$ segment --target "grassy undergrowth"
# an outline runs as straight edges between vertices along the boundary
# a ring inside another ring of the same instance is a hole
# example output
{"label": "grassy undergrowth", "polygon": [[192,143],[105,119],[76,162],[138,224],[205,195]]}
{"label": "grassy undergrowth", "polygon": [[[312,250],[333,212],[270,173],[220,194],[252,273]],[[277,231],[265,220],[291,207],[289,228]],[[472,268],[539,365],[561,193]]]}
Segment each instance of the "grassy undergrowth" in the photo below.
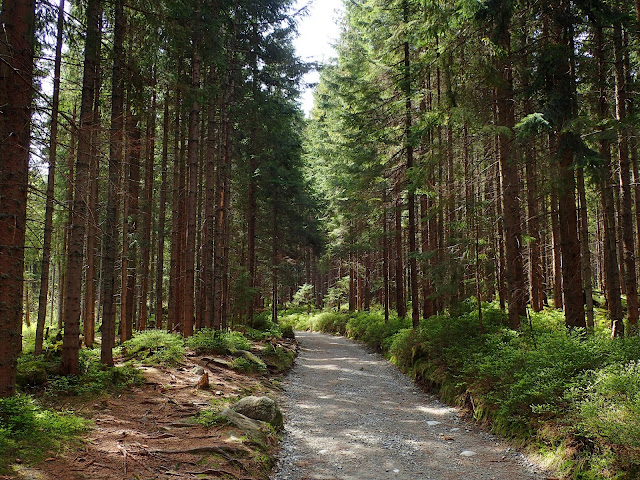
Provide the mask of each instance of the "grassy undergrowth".
{"label": "grassy undergrowth", "polygon": [[58,412],[42,407],[29,396],[19,395],[10,398],[0,399],[0,473],[10,473],[10,465],[17,461],[27,460],[32,462],[40,460],[78,439],[79,434],[86,430],[88,426],[87,421],[68,412]]}
{"label": "grassy undergrowth", "polygon": [[368,344],[384,353],[393,363],[448,402],[466,407],[476,420],[486,423],[494,432],[515,440],[538,454],[543,462],[566,478],[585,480],[605,479],[628,480],[640,478],[640,338],[611,339],[604,327],[591,336],[579,331],[569,332],[565,329],[561,313],[551,310],[531,315],[531,323],[517,333],[506,328],[506,316],[494,303],[483,306],[483,328],[478,319],[477,307],[470,302],[458,310],[455,316],[441,315],[422,320],[417,331],[412,329],[409,320],[392,317],[386,325],[381,312],[352,314],[331,312],[295,313],[282,314],[281,323],[295,328],[343,334]]}

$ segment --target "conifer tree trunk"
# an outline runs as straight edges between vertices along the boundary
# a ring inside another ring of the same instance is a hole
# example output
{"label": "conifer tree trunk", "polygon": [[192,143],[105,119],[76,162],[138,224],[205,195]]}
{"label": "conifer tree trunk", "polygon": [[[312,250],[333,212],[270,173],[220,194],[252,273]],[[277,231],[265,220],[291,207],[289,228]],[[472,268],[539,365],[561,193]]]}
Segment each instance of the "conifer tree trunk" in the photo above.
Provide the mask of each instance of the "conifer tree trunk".
{"label": "conifer tree trunk", "polygon": [[[204,292],[205,305],[204,312],[204,322],[207,328],[213,328],[214,296],[213,246],[214,236],[215,210],[215,163],[218,143],[216,139],[216,99],[212,97],[209,101],[208,116],[208,124],[207,128],[208,134],[206,149],[205,186],[205,213],[203,243]],[[208,85],[214,85],[216,80],[214,67],[210,67]]]}
{"label": "conifer tree trunk", "polygon": [[624,71],[624,64],[622,38],[622,27],[619,21],[615,21],[613,30],[614,50],[615,61],[614,65],[616,92],[616,118],[620,124],[618,128],[618,153],[620,176],[621,198],[620,202],[621,214],[622,243],[624,255],[625,278],[624,276],[627,304],[629,328],[633,334],[637,334],[638,314],[638,298],[636,281],[635,248],[633,230],[632,202],[630,172],[628,134],[626,127],[623,125],[626,119],[626,106],[627,98],[626,77]]}
{"label": "conifer tree trunk", "polygon": [[194,293],[195,302],[194,331],[204,328],[204,320],[203,316],[205,307],[203,282],[204,280],[202,247],[203,226],[204,180],[204,157],[206,141],[207,122],[206,115],[200,115],[199,136],[200,134],[199,145],[198,162],[197,189],[196,208],[197,212],[196,223],[196,246],[195,250],[196,254]]}
{"label": "conifer tree trunk", "polygon": [[53,93],[51,119],[49,153],[49,163],[45,213],[45,222],[43,244],[43,253],[41,265],[41,272],[39,302],[34,353],[36,356],[42,353],[44,328],[45,324],[49,286],[49,277],[51,250],[51,240],[53,229],[53,206],[58,138],[58,120],[59,106],[61,61],[62,53],[65,0],[60,0],[58,8],[57,33],[56,48],[54,64]]}
{"label": "conifer tree trunk", "polygon": [[[227,315],[228,267],[228,258],[227,254],[229,243],[230,186],[231,174],[231,148],[233,125],[233,115],[230,107],[233,102],[235,85],[234,72],[227,72],[227,83],[224,98],[227,102],[222,106],[223,112],[221,131],[221,151],[217,168],[216,189],[216,211],[214,241],[214,328],[218,329],[226,327]],[[233,47],[230,60],[231,65],[235,65],[235,50]]]}
{"label": "conifer tree trunk", "polygon": [[364,266],[365,272],[363,282],[363,306],[362,306],[365,311],[369,311],[371,302],[371,279],[370,256],[371,256],[370,252],[366,252],[364,259]]}
{"label": "conifer tree trunk", "polygon": [[82,282],[82,271],[84,263],[84,241],[86,214],[87,213],[86,202],[91,146],[92,131],[95,125],[94,110],[94,103],[99,47],[99,35],[101,16],[101,0],[89,0],[86,13],[87,25],[80,121],[80,127],[76,163],[74,200],[71,215],[72,219],[66,280],[66,297],[64,313],[64,326],[63,349],[61,361],[61,373],[66,374],[77,374],[79,367],[79,331]]}
{"label": "conifer tree trunk", "polygon": [[543,299],[544,295],[543,284],[543,274],[541,248],[542,241],[540,215],[538,202],[537,175],[537,164],[535,152],[527,148],[526,159],[527,195],[528,221],[528,229],[529,235],[532,239],[529,246],[530,291],[531,299],[531,307],[533,311],[538,312],[543,309]]}
{"label": "conifer tree trunk", "polygon": [[0,382],[0,399],[14,395],[17,369],[17,358],[21,348],[22,302],[28,175],[28,167],[30,139],[35,17],[35,3],[31,0],[4,0],[0,16],[0,24],[4,28],[0,41],[0,95],[0,104],[3,110],[0,120],[0,224],[0,270],[3,276],[0,286]]}
{"label": "conifer tree trunk", "polygon": [[383,238],[383,296],[385,323],[387,323],[389,319],[390,299],[389,272],[389,250],[388,227],[387,216],[388,218],[387,205],[388,200],[387,197],[387,189],[385,185],[383,188],[383,195],[382,206],[383,212],[382,216]]}
{"label": "conifer tree trunk", "polygon": [[[613,179],[611,168],[612,161],[610,147],[610,141],[606,135],[602,135],[599,141],[599,152],[603,162],[598,180],[602,208],[603,224],[602,232],[603,238],[604,280],[605,291],[611,322],[612,337],[624,336],[624,328],[620,286],[620,275],[616,244],[616,225],[615,204],[612,185]],[[600,24],[594,25],[595,47],[594,55],[597,60],[599,93],[597,105],[598,116],[601,121],[609,117],[609,108],[607,100],[607,65],[604,50],[603,28]],[[606,129],[604,122],[601,122],[600,130]]]}
{"label": "conifer tree trunk", "polygon": [[[200,107],[198,99],[198,92],[200,88],[200,56],[198,42],[198,33],[197,28],[193,40],[193,46],[191,84],[193,98],[189,115],[188,170],[188,193],[186,209],[187,215],[187,229],[185,253],[186,257],[185,272],[184,310],[183,321],[183,333],[185,337],[193,335],[194,327],[194,298],[196,230],[197,190],[198,157],[199,151],[199,121]],[[199,2],[196,2],[196,15],[200,13]]]}
{"label": "conifer tree trunk", "polygon": [[[99,70],[96,75],[96,82],[94,104],[94,115],[95,123],[92,133],[88,183],[87,188],[88,195],[87,200],[86,235],[86,259],[84,303],[83,314],[83,333],[85,345],[89,347],[93,345],[95,334],[96,270],[97,257],[96,253],[98,228],[97,223],[97,218],[99,155],[99,137],[100,123],[99,100],[101,84]],[[102,47],[98,46],[98,56]]]}
{"label": "conifer tree trunk", "polygon": [[[279,249],[278,244],[278,216],[277,201],[276,199],[273,204],[272,213],[272,256],[271,260],[272,264],[272,303],[271,308],[272,318],[272,322],[276,324],[278,323],[278,299],[279,295],[278,290],[278,253]],[[274,196],[275,200],[277,197],[277,192]]]}
{"label": "conifer tree trunk", "polygon": [[[493,194],[495,200],[495,212],[497,220],[497,235],[495,240],[498,265],[496,269],[496,282],[498,293],[499,306],[501,310],[505,310],[508,294],[506,279],[506,260],[504,240],[504,227],[503,204],[501,200],[501,180],[499,164],[496,164],[495,171],[495,182]],[[499,156],[499,149],[496,147],[496,154]],[[495,146],[498,147],[497,137]]]}
{"label": "conifer tree trunk", "polygon": [[176,331],[183,332],[184,328],[185,299],[186,287],[185,283],[186,279],[186,246],[188,222],[187,212],[188,194],[187,189],[189,180],[188,177],[188,135],[189,115],[185,109],[182,114],[179,136],[180,143],[178,156],[179,168],[179,176],[178,178],[179,186],[177,226],[178,231],[177,272],[176,305]]}
{"label": "conifer tree trunk", "polygon": [[555,59],[550,96],[551,101],[561,102],[562,108],[555,116],[555,140],[553,154],[557,163],[558,181],[557,185],[558,195],[558,214],[560,238],[560,247],[562,258],[562,275],[565,322],[569,328],[586,326],[583,303],[580,244],[578,235],[576,202],[575,198],[574,157],[573,145],[575,141],[571,132],[565,131],[566,124],[575,114],[575,89],[571,75],[570,63],[572,38],[568,28],[561,23],[568,13],[569,5],[563,1],[554,2],[556,12],[553,18],[552,39],[554,48],[559,53]]}
{"label": "conifer tree trunk", "polygon": [[[430,211],[430,203],[428,195],[420,195],[420,206],[422,227],[421,232],[422,245],[421,246],[423,254],[430,252],[432,248],[430,244],[431,235],[430,230],[431,219],[432,215]],[[434,308],[433,299],[431,298],[432,292],[432,287],[430,275],[423,271],[422,286],[423,295],[422,306],[422,314],[423,318],[428,318],[434,314]]]}
{"label": "conifer tree trunk", "polygon": [[[638,269],[640,266],[637,261],[638,255],[640,255],[640,183],[639,156],[637,130],[634,126],[628,126],[626,130],[628,138],[631,162],[632,181],[633,189],[633,202],[634,210],[633,214],[635,230],[636,256],[636,279],[640,276]],[[623,36],[624,69],[625,77],[625,83],[627,87],[627,116],[634,119],[636,114],[635,88],[631,65],[630,54],[629,37],[627,29],[623,29]]]}
{"label": "conifer tree trunk", "polygon": [[[494,227],[488,230],[490,236],[488,241],[489,249],[486,255],[494,261],[488,262],[483,270],[485,287],[484,296],[487,299],[495,299],[497,283],[495,280],[497,267],[497,242]],[[485,204],[493,206],[499,203],[494,200],[495,189],[493,185],[494,181],[493,171],[490,169],[484,177],[482,187]],[[492,139],[488,139],[485,151],[488,158],[491,158],[492,145],[493,143]],[[495,208],[491,208],[490,213],[493,218],[497,218],[492,216],[495,212]]]}
{"label": "conifer tree trunk", "polygon": [[[407,197],[408,214],[409,272],[409,285],[411,294],[412,308],[412,322],[413,328],[417,328],[419,323],[420,313],[418,294],[417,250],[416,237],[415,200],[415,190],[411,181],[408,180]],[[411,138],[412,132],[412,100],[410,47],[409,42],[405,40],[403,45],[404,61],[404,76],[403,81],[405,101],[405,121],[404,125],[406,164],[406,171],[411,172],[414,166],[414,149]],[[407,0],[403,0],[404,20],[405,26],[409,21],[409,5]]]}
{"label": "conifer tree trunk", "polygon": [[557,193],[555,188],[552,188],[550,197],[551,205],[552,242],[553,244],[553,284],[554,308],[559,309],[563,309],[564,307],[563,301],[562,278],[562,265],[560,233],[559,229],[558,204]]}
{"label": "conifer tree trunk", "polygon": [[[517,331],[520,325],[520,318],[526,315],[526,306],[527,300],[522,259],[519,174],[510,136],[503,131],[498,134],[499,156],[502,192],[504,236],[506,269],[505,275],[508,292],[508,303],[509,327]],[[497,44],[505,53],[497,59],[496,64],[500,78],[496,91],[496,100],[498,125],[504,129],[512,131],[515,124],[513,83],[512,68],[510,57],[511,44],[509,26],[510,11],[501,12],[505,18],[501,18],[496,32]]]}
{"label": "conifer tree trunk", "polygon": [[215,195],[214,249],[213,255],[214,267],[213,295],[214,299],[212,311],[213,323],[213,328],[220,329],[222,324],[222,295],[223,273],[222,257],[223,251],[223,237],[224,217],[226,214],[226,200],[225,195],[226,173],[227,169],[225,163],[226,159],[227,143],[229,140],[227,136],[228,110],[228,105],[221,105],[222,113],[222,117],[220,137],[221,137],[221,147],[216,168]]}
{"label": "conifer tree trunk", "polygon": [[582,264],[582,270],[585,300],[586,310],[586,325],[589,330],[593,332],[594,326],[594,312],[593,293],[591,255],[589,243],[589,235],[584,174],[583,168],[579,168],[576,172],[577,178],[577,188],[579,196],[580,234],[580,240]]}
{"label": "conifer tree trunk", "polygon": [[[581,267],[580,243],[577,234],[577,222],[575,192],[575,181],[572,168],[573,160],[573,153],[568,146],[559,151],[559,171],[562,184],[558,197],[560,232],[562,260],[562,269],[563,291],[566,324],[570,327],[586,327],[584,314]],[[560,146],[567,141],[563,139],[559,141]]]}
{"label": "conifer tree trunk", "polygon": [[400,185],[400,179],[396,179],[395,192],[394,190],[395,202],[395,210],[394,214],[395,222],[394,228],[395,266],[395,279],[396,301],[396,308],[399,317],[405,317],[407,313],[404,292],[404,278],[403,255],[402,228],[402,191]]}
{"label": "conifer tree trunk", "polygon": [[[181,100],[180,89],[176,87],[176,106],[174,124],[174,159],[172,173],[172,205],[171,228],[170,272],[169,283],[168,312],[168,321],[167,330],[172,331],[179,325],[180,321],[178,317],[180,306],[179,302],[178,291],[180,287],[179,282],[179,276],[180,272],[179,265],[179,251],[180,245],[179,234],[180,176],[180,160],[179,149],[181,125]],[[177,77],[180,77],[180,69]]]}
{"label": "conifer tree trunk", "polygon": [[166,91],[164,101],[163,126],[163,131],[161,169],[161,181],[159,206],[158,234],[156,263],[155,296],[155,327],[159,329],[163,328],[163,301],[164,253],[166,222],[167,184],[167,174],[169,135],[169,91]]}
{"label": "conifer tree trunk", "polygon": [[[256,259],[256,253],[255,249],[256,235],[257,200],[256,197],[257,190],[256,173],[259,163],[259,155],[257,143],[257,116],[252,116],[249,137],[250,144],[249,165],[249,172],[247,196],[247,260],[249,279],[249,288],[254,289],[256,284],[255,279],[256,273],[255,269]],[[252,44],[251,58],[252,80],[251,87],[252,99],[257,106],[258,98],[258,76],[257,53],[259,39],[258,34],[257,25],[254,20],[252,24],[251,40]],[[247,307],[247,320],[252,326],[254,311],[254,299],[252,298]]]}
{"label": "conifer tree trunk", "polygon": [[354,312],[356,308],[356,275],[354,266],[355,262],[355,257],[351,251],[348,258],[349,276],[349,285],[348,304],[349,312]]}
{"label": "conifer tree trunk", "polygon": [[65,202],[67,214],[65,223],[63,229],[63,245],[61,253],[59,290],[58,299],[59,297],[57,324],[59,330],[63,329],[64,307],[66,296],[66,268],[68,261],[68,247],[69,243],[71,215],[73,200],[73,194],[74,190],[73,185],[74,170],[77,135],[76,121],[77,115],[77,107],[74,105],[70,129],[71,137],[69,153],[67,161],[67,185]]}
{"label": "conifer tree trunk", "polygon": [[[543,309],[544,294],[543,281],[542,254],[541,250],[542,240],[538,186],[539,181],[537,153],[534,141],[528,141],[524,147],[527,211],[527,226],[528,234],[531,239],[529,243],[529,277],[530,303],[533,311],[538,312]],[[531,80],[529,72],[530,56],[525,54],[522,58],[520,64],[520,77],[522,81],[522,90],[529,93]],[[521,27],[522,35],[522,43],[527,46],[531,45],[530,35],[526,24],[527,20],[524,16]],[[532,100],[526,92],[523,102],[523,114],[528,115],[533,113]]]}
{"label": "conifer tree trunk", "polygon": [[613,191],[614,199],[614,207],[616,214],[616,223],[617,227],[616,234],[616,239],[618,262],[620,275],[620,279],[619,281],[622,294],[626,296],[626,284],[625,280],[626,276],[626,272],[624,256],[623,236],[622,227],[623,222],[622,219],[621,196],[620,187],[621,183],[620,181],[619,168],[614,168],[613,173],[615,180],[616,187]]}
{"label": "conifer tree trunk", "polygon": [[[421,251],[423,255],[433,251],[435,246],[432,242],[435,239],[433,230],[435,229],[434,220],[434,216],[432,210],[432,199],[426,194],[422,194],[420,198],[421,245]],[[423,262],[422,277],[421,281],[422,287],[422,318],[428,318],[434,314],[433,287],[430,271],[433,264],[433,258]],[[432,109],[431,70],[428,70],[425,82],[425,94],[420,104],[420,111],[423,116]],[[429,129],[423,137],[422,142],[427,144],[424,148],[427,152],[433,154],[433,130]],[[426,187],[433,191],[433,168],[430,167]]]}
{"label": "conifer tree trunk", "polygon": [[140,331],[147,329],[149,279],[149,275],[151,244],[151,225],[152,221],[151,214],[153,197],[154,183],[155,136],[156,118],[156,90],[154,81],[151,103],[151,107],[148,113],[146,136],[146,147],[145,178],[143,199],[143,203],[141,207],[142,222],[141,249],[141,255],[142,259],[140,277],[139,326]]}
{"label": "conifer tree trunk", "polygon": [[103,250],[104,256],[102,264],[103,290],[102,295],[101,362],[106,365],[113,365],[113,357],[112,350],[115,343],[115,299],[116,281],[115,268],[118,245],[118,227],[121,167],[122,163],[123,137],[123,61],[124,51],[123,47],[125,27],[124,23],[123,0],[116,0],[114,7],[113,64],[112,75],[111,112],[108,195],[103,240]]}
{"label": "conifer tree trunk", "polygon": [[128,142],[127,155],[129,160],[128,177],[128,192],[125,198],[125,208],[124,222],[127,228],[123,228],[125,234],[123,240],[123,269],[122,276],[123,280],[122,311],[120,329],[121,341],[132,339],[136,315],[136,296],[137,282],[139,222],[140,167],[141,151],[141,133],[138,114],[132,111],[137,106],[129,105],[132,110],[127,119]]}

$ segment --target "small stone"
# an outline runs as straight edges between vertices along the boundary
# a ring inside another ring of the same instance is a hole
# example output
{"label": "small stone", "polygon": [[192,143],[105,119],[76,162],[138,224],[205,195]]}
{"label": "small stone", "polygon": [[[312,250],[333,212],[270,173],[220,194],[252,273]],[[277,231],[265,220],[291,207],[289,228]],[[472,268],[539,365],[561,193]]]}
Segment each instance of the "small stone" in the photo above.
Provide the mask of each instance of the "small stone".
{"label": "small stone", "polygon": [[205,372],[203,367],[201,366],[196,366],[192,369],[192,373],[196,375],[203,375]]}
{"label": "small stone", "polygon": [[393,469],[394,474],[395,473],[399,473],[399,469]]}
{"label": "small stone", "polygon": [[441,422],[437,421],[435,421],[431,420],[433,421],[428,421],[426,422],[428,426],[435,426],[441,424]]}
{"label": "small stone", "polygon": [[461,451],[460,456],[468,457],[471,457],[476,455],[476,452],[470,450],[466,450],[462,452]]}
{"label": "small stone", "polygon": [[460,430],[460,428],[451,428],[450,430],[451,432],[455,432]]}
{"label": "small stone", "polygon": [[224,393],[220,390],[218,390],[214,393],[218,396],[222,396],[223,394]]}

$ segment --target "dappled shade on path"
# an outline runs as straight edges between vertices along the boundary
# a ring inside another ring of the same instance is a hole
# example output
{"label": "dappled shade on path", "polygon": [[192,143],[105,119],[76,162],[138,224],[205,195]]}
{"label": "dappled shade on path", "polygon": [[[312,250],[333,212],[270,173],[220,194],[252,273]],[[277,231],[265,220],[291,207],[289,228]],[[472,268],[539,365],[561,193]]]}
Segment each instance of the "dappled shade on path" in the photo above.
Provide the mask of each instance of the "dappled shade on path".
{"label": "dappled shade on path", "polygon": [[283,440],[281,457],[273,480],[338,479],[342,480],[407,479],[479,479],[514,480],[543,478],[525,467],[520,456],[491,436],[460,420],[456,410],[419,391],[411,382],[377,354],[369,353],[359,346],[343,338],[313,333],[298,333],[301,346],[301,355],[285,386],[286,396],[285,414],[286,434]]}

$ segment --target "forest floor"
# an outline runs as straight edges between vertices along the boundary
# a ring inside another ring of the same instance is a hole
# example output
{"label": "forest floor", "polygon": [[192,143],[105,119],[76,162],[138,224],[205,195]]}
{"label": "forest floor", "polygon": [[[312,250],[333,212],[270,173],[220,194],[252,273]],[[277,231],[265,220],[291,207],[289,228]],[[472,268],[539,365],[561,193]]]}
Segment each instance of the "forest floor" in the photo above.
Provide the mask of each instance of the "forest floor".
{"label": "forest floor", "polygon": [[461,413],[419,390],[409,379],[381,357],[344,338],[321,333],[297,333],[301,350],[296,365],[285,381],[285,434],[274,480],[372,480],[388,479],[487,480],[522,480],[545,479],[550,478],[510,446],[461,418]]}
{"label": "forest floor", "polygon": [[[89,419],[93,426],[79,445],[70,445],[60,454],[51,456],[35,467],[17,466],[17,478],[24,480],[64,480],[87,479],[95,480],[190,479],[226,478],[231,479],[266,479],[272,469],[276,438],[274,434],[267,445],[258,445],[248,440],[241,431],[225,423],[206,427],[194,421],[198,413],[211,407],[217,403],[224,404],[248,395],[277,395],[280,389],[280,377],[263,374],[243,374],[212,362],[208,357],[186,356],[182,365],[176,368],[143,367],[144,383],[138,387],[121,392],[113,396],[103,396],[87,401],[69,399],[59,407],[68,409]],[[201,388],[197,385],[203,380],[203,369],[207,374],[210,388]],[[284,340],[287,349],[295,349],[294,342]]]}

